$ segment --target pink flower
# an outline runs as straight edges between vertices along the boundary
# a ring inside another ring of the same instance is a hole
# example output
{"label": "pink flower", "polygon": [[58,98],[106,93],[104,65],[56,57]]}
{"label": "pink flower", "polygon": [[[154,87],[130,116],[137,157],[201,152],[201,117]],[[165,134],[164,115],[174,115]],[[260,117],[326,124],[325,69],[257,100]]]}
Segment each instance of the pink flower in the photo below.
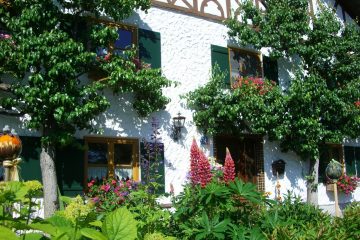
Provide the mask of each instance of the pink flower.
{"label": "pink flower", "polygon": [[211,181],[212,177],[211,170],[211,166],[207,158],[203,152],[201,150],[200,152],[200,158],[198,162],[198,174],[201,186],[202,187],[204,187]]}
{"label": "pink flower", "polygon": [[111,57],[111,54],[109,53],[105,55],[104,58],[105,61],[109,61]]}
{"label": "pink flower", "polygon": [[230,153],[230,152],[228,148],[226,148],[226,156],[224,166],[224,181],[227,183],[235,180],[235,165]]}
{"label": "pink flower", "polygon": [[110,185],[106,184],[107,185],[103,185],[99,188],[102,190],[106,192],[108,192],[110,189]]}
{"label": "pink flower", "polygon": [[190,153],[190,179],[192,184],[196,184],[200,182],[199,175],[198,170],[199,172],[198,166],[199,168],[198,163],[200,159],[200,150],[196,142],[195,138],[194,138],[191,146]]}

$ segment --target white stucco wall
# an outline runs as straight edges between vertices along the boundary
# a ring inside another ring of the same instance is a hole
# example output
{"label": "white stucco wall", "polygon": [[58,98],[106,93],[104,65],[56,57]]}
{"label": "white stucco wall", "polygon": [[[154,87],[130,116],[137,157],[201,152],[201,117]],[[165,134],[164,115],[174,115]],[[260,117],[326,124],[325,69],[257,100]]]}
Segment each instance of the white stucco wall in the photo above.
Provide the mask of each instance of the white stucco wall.
{"label": "white stucco wall", "polygon": [[[153,116],[159,120],[161,137],[165,147],[165,167],[166,191],[169,191],[170,183],[173,184],[176,194],[181,191],[189,168],[189,158],[191,142],[194,136],[199,143],[201,135],[195,127],[192,117],[192,111],[186,108],[185,101],[180,96],[204,84],[208,81],[211,68],[211,45],[226,46],[234,44],[228,40],[227,28],[221,23],[200,18],[170,10],[153,7],[146,13],[140,12],[136,13],[130,18],[125,21],[141,28],[147,29],[161,33],[161,57],[163,74],[168,78],[179,83],[178,87],[171,87],[164,90],[165,95],[171,98],[171,102],[167,105],[165,110],[153,114],[147,118],[140,119],[131,107],[131,95],[114,96],[110,91],[104,91],[111,103],[111,107],[104,113],[95,119],[94,124],[103,130],[103,136],[113,136],[149,138],[151,131],[151,120]],[[264,148],[265,190],[273,193],[270,197],[274,198],[276,179],[271,172],[271,163],[281,158],[286,161],[286,168],[285,175],[280,177],[282,195],[289,190],[306,200],[306,186],[304,178],[308,170],[308,163],[300,161],[299,157],[292,153],[282,153],[276,143],[265,140]],[[172,124],[172,118],[179,112],[186,117],[185,127],[182,131],[182,138],[177,142],[170,137]],[[292,74],[293,65],[287,61],[279,60],[279,77],[282,88],[287,88]],[[0,116],[0,126],[7,124],[16,129],[20,135],[38,135],[38,133],[25,130],[21,122],[13,118]],[[332,193],[326,192],[325,188],[320,185],[319,190],[319,204],[328,205],[333,203]],[[204,148],[207,154],[212,156],[212,140],[209,145]],[[76,137],[81,138],[89,133],[82,131],[76,132]],[[340,202],[350,201],[355,198],[345,198],[340,195]],[[360,190],[358,189],[354,195],[356,200],[360,200]]]}

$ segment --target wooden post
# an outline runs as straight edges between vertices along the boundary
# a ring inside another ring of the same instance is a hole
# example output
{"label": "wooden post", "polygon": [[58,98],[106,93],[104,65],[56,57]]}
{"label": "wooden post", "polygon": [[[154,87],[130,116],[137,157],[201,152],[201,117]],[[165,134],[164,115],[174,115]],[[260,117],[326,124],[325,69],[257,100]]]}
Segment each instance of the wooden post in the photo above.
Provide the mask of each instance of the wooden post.
{"label": "wooden post", "polygon": [[10,181],[10,167],[11,161],[5,160],[3,161],[4,175],[4,181],[6,182]]}
{"label": "wooden post", "polygon": [[335,204],[335,215],[336,217],[340,217],[341,215],[339,207],[338,198],[337,186],[337,182],[335,180],[333,184],[334,188],[334,192]]}

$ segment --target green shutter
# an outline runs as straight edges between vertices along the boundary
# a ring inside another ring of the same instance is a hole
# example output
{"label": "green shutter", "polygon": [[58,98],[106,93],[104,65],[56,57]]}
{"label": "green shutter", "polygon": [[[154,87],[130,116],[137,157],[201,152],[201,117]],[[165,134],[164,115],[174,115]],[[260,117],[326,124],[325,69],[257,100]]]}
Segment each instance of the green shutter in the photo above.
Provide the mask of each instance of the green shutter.
{"label": "green shutter", "polygon": [[345,163],[346,165],[346,174],[349,175],[355,175],[356,173],[355,156],[355,148],[353,147],[348,146],[344,146]]}
{"label": "green shutter", "polygon": [[22,151],[20,156],[22,159],[22,161],[20,165],[21,170],[20,171],[20,176],[23,180],[27,181],[28,180],[36,180],[41,181],[42,179],[40,164],[41,143],[41,139],[40,137],[36,137],[20,136],[20,138],[22,142]]}
{"label": "green shutter", "polygon": [[[165,163],[164,154],[164,145],[162,144],[161,143],[160,148],[161,150],[159,158],[155,165],[150,165],[154,167],[150,167],[151,171],[150,174],[153,175],[157,175],[158,177],[156,180],[157,183],[161,185],[157,192],[159,194],[165,193],[165,166],[164,161]],[[141,142],[140,145],[140,151],[141,155],[140,159],[141,179],[142,182],[145,182],[146,170],[144,166],[143,161],[144,159],[148,159],[147,153],[143,142]]]}
{"label": "green shutter", "polygon": [[153,68],[161,68],[161,48],[160,33],[147,30],[143,29],[138,29],[139,56],[140,60],[152,65],[150,66]]}
{"label": "green shutter", "polygon": [[214,45],[211,45],[211,58],[212,68],[214,68],[217,64],[220,69],[221,73],[225,74],[224,75],[224,82],[226,86],[230,87],[230,76],[229,57],[228,48],[218,46]]}
{"label": "green shutter", "polygon": [[75,144],[60,148],[57,148],[56,157],[56,162],[58,182],[59,187],[62,194],[68,196],[75,196],[83,192],[84,170],[84,140],[76,140]]}
{"label": "green shutter", "polygon": [[279,83],[278,78],[278,64],[276,58],[275,60],[270,58],[271,57],[263,56],[263,63],[264,77],[269,80],[271,80],[277,83],[277,84]]}

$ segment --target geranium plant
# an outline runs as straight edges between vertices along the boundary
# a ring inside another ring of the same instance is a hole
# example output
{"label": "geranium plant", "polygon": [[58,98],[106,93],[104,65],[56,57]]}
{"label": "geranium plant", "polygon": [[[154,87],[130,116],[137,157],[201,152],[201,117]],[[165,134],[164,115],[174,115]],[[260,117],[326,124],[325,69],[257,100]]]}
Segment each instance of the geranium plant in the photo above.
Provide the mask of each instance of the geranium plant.
{"label": "geranium plant", "polygon": [[105,179],[100,180],[96,179],[92,179],[88,184],[88,190],[87,197],[91,198],[95,205],[98,211],[110,212],[119,207],[119,205],[123,205],[128,198],[131,191],[137,190],[138,186],[138,183],[132,180],[118,180],[111,178]]}
{"label": "geranium plant", "polygon": [[338,188],[347,195],[348,195],[354,192],[357,187],[357,185],[360,180],[360,178],[358,178],[355,176],[349,176],[345,174],[338,179],[337,184]]}

